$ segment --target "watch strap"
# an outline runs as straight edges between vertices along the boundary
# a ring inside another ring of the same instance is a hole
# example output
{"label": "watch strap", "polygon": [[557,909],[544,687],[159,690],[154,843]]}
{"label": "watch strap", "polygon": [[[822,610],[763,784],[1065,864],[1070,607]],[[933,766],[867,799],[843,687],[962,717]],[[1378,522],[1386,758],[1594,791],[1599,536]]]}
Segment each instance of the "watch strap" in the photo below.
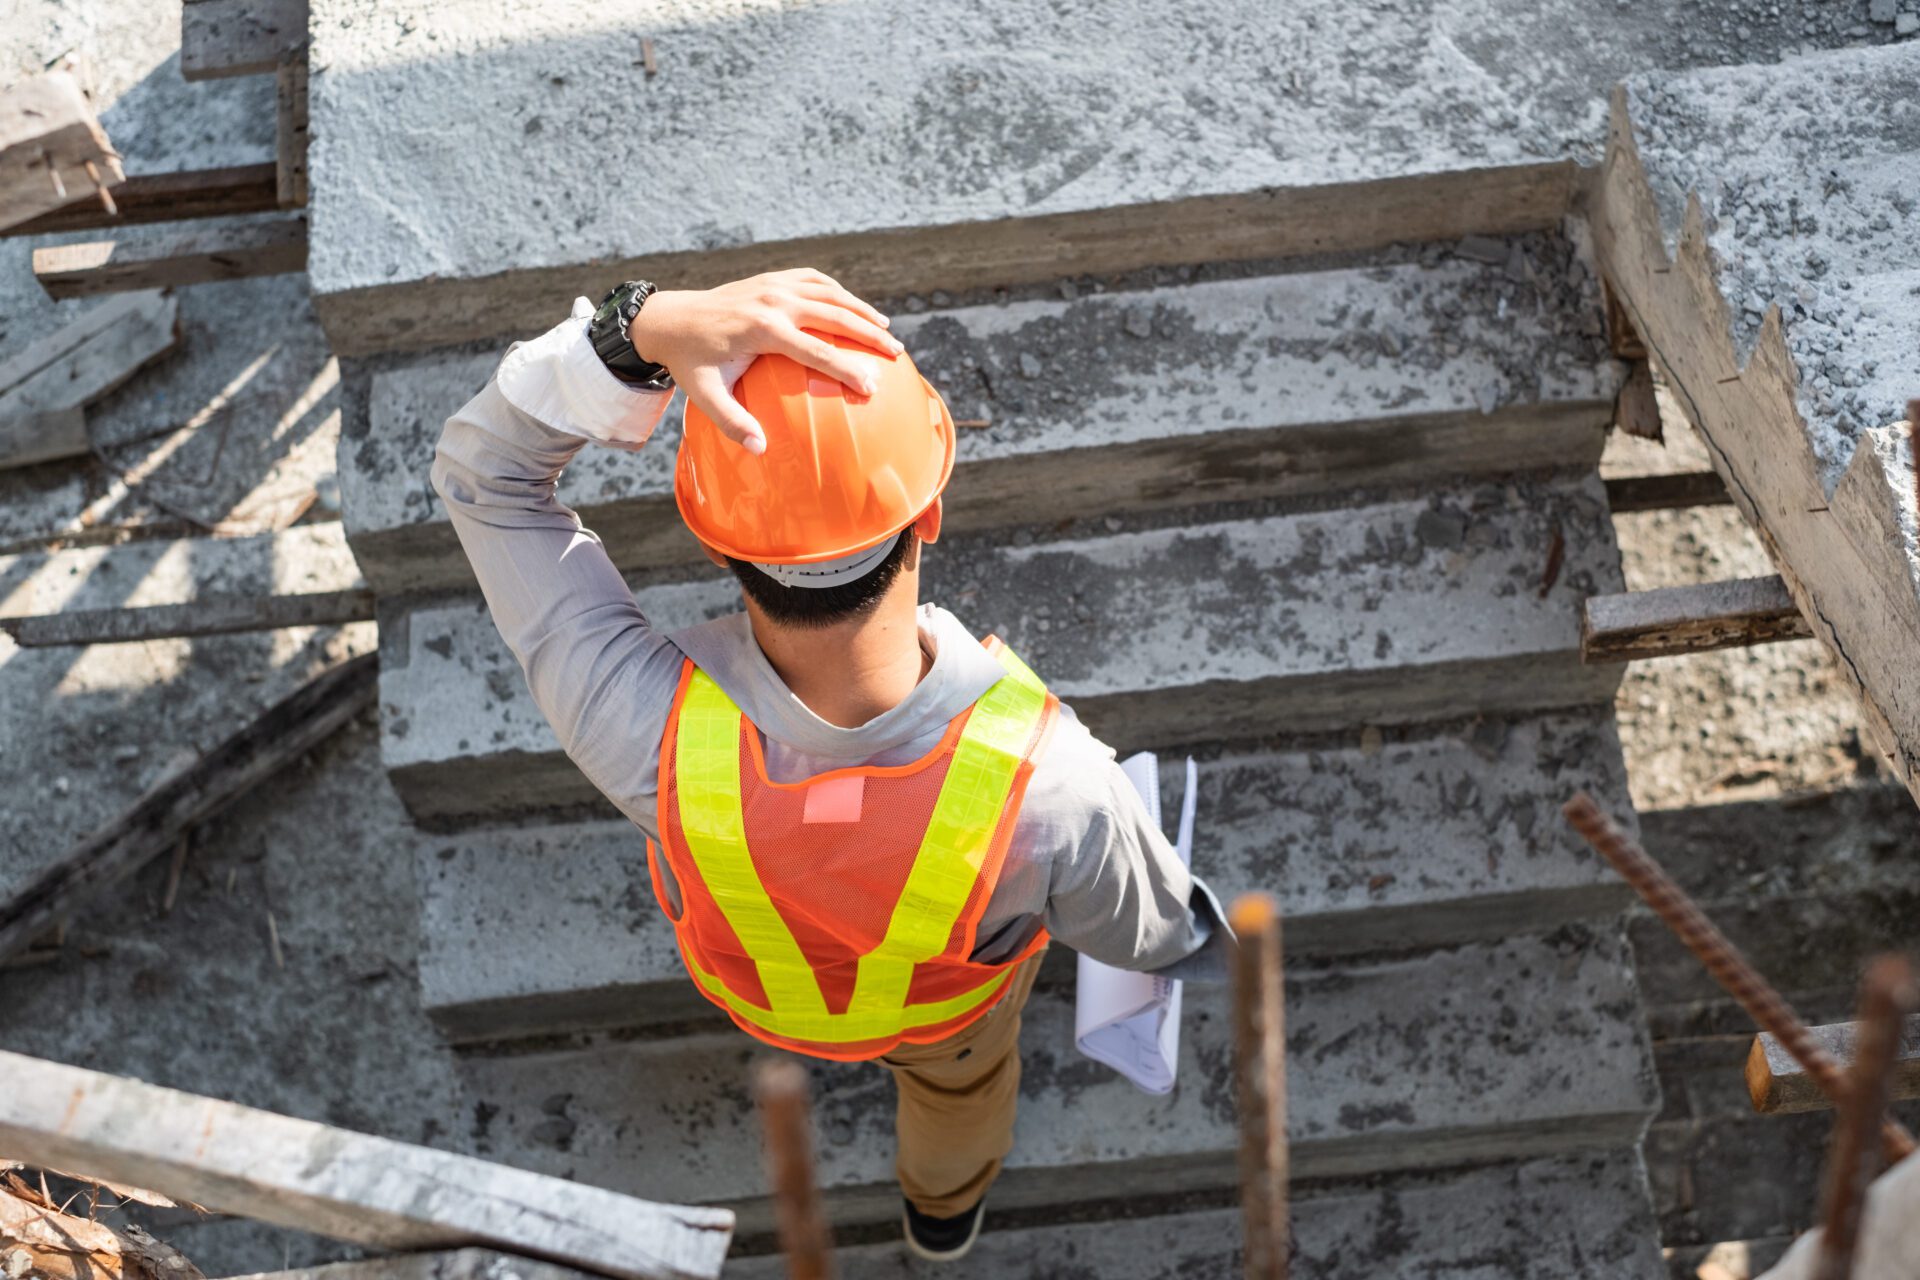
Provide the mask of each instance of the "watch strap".
{"label": "watch strap", "polygon": [[672,387],[671,375],[663,365],[643,359],[633,346],[630,334],[631,323],[657,288],[651,281],[635,280],[618,285],[605,296],[589,323],[589,338],[594,350],[610,373],[639,389],[666,390]]}

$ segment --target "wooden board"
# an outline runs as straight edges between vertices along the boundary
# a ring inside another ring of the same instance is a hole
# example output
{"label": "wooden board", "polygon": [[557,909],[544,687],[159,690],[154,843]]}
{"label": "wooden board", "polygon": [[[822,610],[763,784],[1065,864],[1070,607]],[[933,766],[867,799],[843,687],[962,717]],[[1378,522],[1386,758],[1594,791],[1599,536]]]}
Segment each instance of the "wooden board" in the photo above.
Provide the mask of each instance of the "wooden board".
{"label": "wooden board", "polygon": [[308,23],[308,0],[187,0],[182,9],[181,76],[190,81],[275,72],[284,58],[306,44]]}
{"label": "wooden board", "polygon": [[[174,846],[183,832],[221,812],[255,786],[323,740],[375,701],[377,682],[376,656],[367,654],[335,667],[260,714],[180,773],[158,785],[106,826],[80,841],[0,903],[0,961],[22,952],[41,934],[119,880]],[[122,1181],[112,1173],[95,1172],[96,1176]],[[2,1147],[14,1159],[23,1153]]]}
{"label": "wooden board", "polygon": [[156,291],[122,295],[95,307],[75,321],[42,338],[0,365],[0,469],[88,453],[90,447],[85,427],[84,406],[124,383],[144,366],[174,350],[180,342],[176,299]]}
{"label": "wooden board", "polygon": [[1705,471],[1657,475],[1613,477],[1604,482],[1610,508],[1615,514],[1705,506],[1730,505],[1732,500],[1717,472]]}
{"label": "wooden board", "polygon": [[124,238],[34,249],[33,272],[49,296],[59,299],[290,273],[306,269],[307,231],[304,220],[297,219],[235,227],[221,227],[137,240]]}
{"label": "wooden board", "polygon": [[[1800,1065],[1771,1034],[1756,1034],[1745,1066],[1745,1077],[1754,1110],[1764,1114],[1778,1114],[1830,1109],[1833,1104]],[[1893,1100],[1920,1098],[1920,1014],[1905,1018],[1892,1081]],[[1848,1022],[1809,1028],[1815,1043],[1844,1068],[1851,1067],[1857,1024]]]}
{"label": "wooden board", "polygon": [[579,1280],[587,1274],[575,1269],[481,1248],[392,1255],[230,1278],[234,1280]]}
{"label": "wooden board", "polygon": [[120,164],[77,78],[63,70],[41,74],[0,92],[0,228],[9,227],[71,203],[83,201],[97,203],[99,186],[113,187],[125,177]]}
{"label": "wooden board", "polygon": [[724,1210],[660,1204],[475,1158],[403,1143],[14,1053],[0,1051],[0,1150],[23,1162],[138,1186],[221,1212],[388,1250],[446,1249],[477,1243],[629,1280],[717,1278],[731,1240],[734,1214]]}
{"label": "wooden board", "polygon": [[1583,603],[1582,660],[1588,663],[1620,662],[1696,653],[1810,637],[1812,633],[1780,578],[1770,576],[1591,597]]}
{"label": "wooden board", "polygon": [[1614,95],[1607,160],[1586,203],[1601,269],[1707,448],[1735,503],[1765,546],[1799,612],[1836,659],[1835,667],[1857,697],[1889,766],[1912,793],[1920,786],[1920,601],[1893,506],[1912,490],[1912,476],[1893,474],[1884,441],[1864,438],[1829,499],[1799,415],[1796,368],[1787,347],[1779,308],[1770,305],[1744,368],[1732,348],[1731,306],[1721,290],[1698,196],[1689,197],[1673,254],[1635,141],[1623,89]]}
{"label": "wooden board", "polygon": [[309,73],[307,56],[304,49],[282,62],[277,71],[276,102],[276,194],[279,205],[284,208],[304,207],[308,200],[307,160],[309,125]]}
{"label": "wooden board", "polygon": [[112,189],[117,212],[109,213],[94,199],[83,200],[0,230],[0,237],[35,235],[108,227],[266,212],[279,208],[277,164],[260,164],[162,174],[132,174]]}
{"label": "wooden board", "polygon": [[227,634],[303,626],[337,625],[375,619],[375,597],[370,590],[342,591],[266,597],[214,596],[185,604],[109,609],[64,611],[56,614],[0,618],[0,628],[23,647],[81,645]]}

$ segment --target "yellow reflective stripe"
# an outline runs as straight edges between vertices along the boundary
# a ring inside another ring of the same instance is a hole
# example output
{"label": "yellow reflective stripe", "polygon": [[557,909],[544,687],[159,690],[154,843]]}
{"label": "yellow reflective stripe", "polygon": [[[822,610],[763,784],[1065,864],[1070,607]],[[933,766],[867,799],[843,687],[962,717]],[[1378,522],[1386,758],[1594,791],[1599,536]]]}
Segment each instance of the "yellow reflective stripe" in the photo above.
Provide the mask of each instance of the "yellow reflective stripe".
{"label": "yellow reflective stripe", "polygon": [[942,953],[976,883],[1032,735],[1046,711],[1047,691],[1032,671],[1004,646],[997,656],[1007,674],[978,701],[955,748],[925,836],[881,944],[858,961],[854,992],[846,1014],[829,1014],[818,981],[757,874],[747,848],[739,771],[740,711],[709,677],[695,668],[679,713],[674,766],[682,833],[701,878],[759,974],[771,1008],[755,1006],[688,959],[689,970],[704,989],[743,1019],[781,1038],[834,1045],[879,1040],[956,1018],[993,998],[1011,972],[1004,968],[968,992],[936,1002],[906,1003],[914,967]]}
{"label": "yellow reflective stripe", "polygon": [[766,891],[752,863],[745,836],[739,772],[741,712],[707,675],[695,668],[682,704],[675,743],[675,777],[681,825],[689,851],[708,891],[755,966],[773,1012],[777,1017],[826,1017],[824,999],[812,969]]}
{"label": "yellow reflective stripe", "polygon": [[915,966],[942,954],[977,881],[1029,741],[1046,707],[1046,691],[1031,671],[1003,645],[998,655],[1007,674],[978,701],[958,742],[921,845],[881,943],[860,959],[849,1015],[904,1006]]}
{"label": "yellow reflective stripe", "polygon": [[862,1013],[774,1016],[734,994],[718,976],[706,972],[690,961],[689,970],[702,987],[742,1019],[771,1033],[792,1040],[825,1044],[850,1044],[888,1039],[919,1028],[938,1025],[967,1013],[994,998],[1011,975],[1010,967],[994,974],[980,986],[948,999]]}

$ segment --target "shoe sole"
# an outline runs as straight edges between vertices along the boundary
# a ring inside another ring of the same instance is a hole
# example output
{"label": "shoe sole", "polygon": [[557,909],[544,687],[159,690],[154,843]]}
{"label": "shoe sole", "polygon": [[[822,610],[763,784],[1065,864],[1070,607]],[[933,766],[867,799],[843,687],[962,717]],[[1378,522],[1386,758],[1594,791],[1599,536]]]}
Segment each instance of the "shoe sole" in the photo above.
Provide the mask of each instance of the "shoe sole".
{"label": "shoe sole", "polygon": [[945,1251],[932,1250],[920,1244],[913,1234],[910,1223],[903,1212],[902,1222],[904,1240],[909,1252],[921,1259],[935,1263],[956,1261],[965,1257],[974,1246],[979,1236],[984,1216],[984,1206],[975,1217],[973,1226],[967,1239],[955,1248]]}

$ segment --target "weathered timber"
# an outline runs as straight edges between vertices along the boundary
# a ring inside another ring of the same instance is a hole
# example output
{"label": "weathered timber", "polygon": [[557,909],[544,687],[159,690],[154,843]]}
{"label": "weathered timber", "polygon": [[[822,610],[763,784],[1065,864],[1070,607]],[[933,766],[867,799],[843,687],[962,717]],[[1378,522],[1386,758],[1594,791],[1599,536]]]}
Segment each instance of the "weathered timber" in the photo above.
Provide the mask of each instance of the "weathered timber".
{"label": "weathered timber", "polygon": [[118,156],[112,148],[78,79],[64,70],[40,74],[0,93],[0,228],[12,226],[77,201],[98,207],[98,191],[121,182],[124,176]]}
{"label": "weathered timber", "polygon": [[[1826,1109],[1833,1104],[1817,1082],[1773,1035],[1763,1032],[1755,1036],[1746,1062],[1745,1077],[1754,1110],[1764,1114],[1784,1114]],[[1920,1015],[1905,1018],[1892,1079],[1891,1096],[1896,1100],[1920,1098]],[[1811,1027],[1808,1034],[1821,1049],[1843,1066],[1852,1062],[1858,1026],[1851,1022]]]}
{"label": "weathered timber", "polygon": [[303,45],[307,38],[308,0],[191,0],[182,7],[180,72],[189,81],[274,72],[284,57]]}
{"label": "weathered timber", "polygon": [[1759,577],[1590,597],[1583,604],[1581,659],[1588,663],[1621,662],[1682,655],[1810,637],[1812,633],[1780,577]]}
{"label": "weathered timber", "polygon": [[303,208],[308,202],[309,65],[305,49],[301,48],[283,59],[277,68],[276,99],[276,195],[279,206],[285,208]]}
{"label": "weathered timber", "polygon": [[[1756,68],[1694,73],[1726,85],[1742,106],[1703,109],[1717,135],[1696,135],[1683,120],[1652,141],[1661,167],[1651,174],[1637,130],[1659,121],[1675,85],[1662,76],[1657,97],[1629,98],[1625,88],[1614,95],[1607,158],[1590,200],[1590,220],[1599,266],[1696,429],[1746,521],[1754,528],[1801,614],[1836,659],[1834,667],[1856,696],[1888,765],[1912,793],[1920,789],[1920,599],[1913,556],[1910,462],[1899,429],[1869,424],[1852,435],[1849,454],[1816,456],[1810,425],[1833,436],[1839,413],[1811,387],[1817,370],[1799,367],[1781,306],[1795,301],[1788,289],[1756,290],[1722,267],[1759,252],[1741,240],[1733,218],[1709,219],[1697,174],[1710,171],[1721,188],[1735,188],[1728,167],[1775,186],[1768,207],[1787,207],[1831,171],[1842,185],[1882,182],[1902,171],[1895,156],[1873,151],[1908,135],[1882,119],[1910,102],[1919,74],[1914,50],[1898,48],[1797,63],[1791,76]],[[1859,330],[1851,339],[1808,318],[1792,321],[1794,332],[1825,345],[1840,345],[1884,380],[1911,368],[1910,343],[1880,326],[1899,326],[1892,300],[1906,297],[1902,260],[1888,256],[1880,273],[1850,280],[1855,298],[1871,291],[1875,314],[1846,322]],[[1804,146],[1825,157],[1813,166],[1782,152],[1758,160],[1745,129],[1763,129],[1790,149]],[[1821,229],[1831,237],[1836,218],[1868,218],[1884,204],[1874,191],[1843,207],[1827,203]],[[1850,112],[1861,120],[1827,133],[1801,126],[1810,118],[1847,119]],[[1887,240],[1861,242],[1910,256],[1913,238],[1896,232]]]}
{"label": "weathered timber", "polygon": [[113,609],[79,610],[43,615],[0,618],[0,628],[23,647],[104,644],[157,639],[216,635],[306,626],[324,626],[374,620],[375,600],[372,590],[354,590],[279,596],[213,596],[182,604]]}
{"label": "weathered timber", "polygon": [[174,350],[178,344],[177,301],[156,291],[125,295],[98,306],[0,364],[0,469],[85,454],[91,449],[85,426],[84,406],[116,388],[148,364]]}
{"label": "weathered timber", "polygon": [[1642,359],[1633,363],[1628,377],[1622,385],[1615,402],[1614,425],[1629,436],[1663,442],[1663,426],[1649,361]]}
{"label": "weathered timber", "polygon": [[513,268],[481,278],[440,277],[407,281],[404,287],[362,286],[315,293],[315,306],[336,352],[343,355],[434,347],[537,328],[549,321],[553,298],[589,293],[609,274],[645,269],[701,288],[801,262],[811,263],[863,296],[894,297],[941,288],[968,288],[984,280],[1014,285],[1080,274],[1114,274],[1160,264],[1257,258],[1378,248],[1397,241],[1446,240],[1473,233],[1498,236],[1558,226],[1571,201],[1574,166],[1558,161],[1433,174],[1391,183],[1361,182],[1179,198],[1130,206],[716,246],[564,267]]}
{"label": "weathered timber", "polygon": [[[327,671],[260,715],[175,776],[158,784],[117,818],[66,851],[0,905],[0,961],[25,949],[36,937],[126,875],[173,848],[184,831],[224,810],[254,787],[322,741],[375,701],[378,660],[369,653]],[[119,1173],[54,1162],[58,1166],[119,1180]],[[125,1180],[143,1186],[154,1185],[130,1174]],[[9,1155],[25,1159],[24,1152],[8,1148]],[[186,1198],[205,1203],[198,1195],[187,1193]]]}
{"label": "weathered timber", "polygon": [[308,231],[302,218],[237,227],[224,227],[140,240],[119,239],[37,248],[33,255],[33,272],[48,295],[56,299],[292,273],[305,269]]}
{"label": "weathered timber", "polygon": [[355,1243],[389,1249],[437,1249],[480,1243],[628,1280],[717,1277],[731,1238],[733,1215],[723,1210],[662,1204],[470,1157],[403,1143],[19,1054],[0,1052],[0,1148],[23,1161],[136,1184],[204,1207]]}
{"label": "weathered timber", "polygon": [[585,1280],[589,1273],[551,1263],[477,1247],[391,1255],[232,1278],[236,1280],[426,1280]]}
{"label": "weathered timber", "polygon": [[1704,506],[1731,505],[1732,500],[1721,477],[1714,470],[1656,475],[1614,477],[1604,481],[1610,508],[1615,514]]}
{"label": "weathered timber", "polygon": [[259,164],[158,174],[133,174],[112,189],[117,211],[109,213],[95,200],[77,201],[12,226],[0,228],[0,237],[35,235],[108,227],[268,212],[279,207],[276,163]]}

